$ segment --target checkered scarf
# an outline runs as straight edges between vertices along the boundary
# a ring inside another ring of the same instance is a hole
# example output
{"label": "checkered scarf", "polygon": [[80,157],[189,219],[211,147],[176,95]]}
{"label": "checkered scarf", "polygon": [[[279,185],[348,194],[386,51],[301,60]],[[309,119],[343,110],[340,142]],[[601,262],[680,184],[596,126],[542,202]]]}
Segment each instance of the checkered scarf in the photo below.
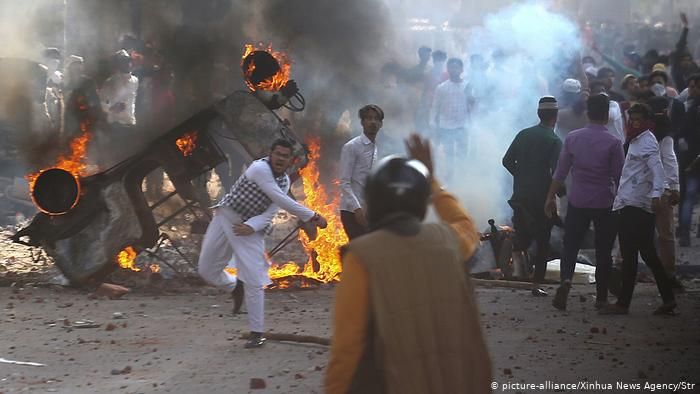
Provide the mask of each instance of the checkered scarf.
{"label": "checkered scarf", "polygon": [[[272,200],[263,192],[255,182],[247,178],[244,172],[234,184],[231,189],[215,207],[225,206],[230,207],[239,215],[244,222],[252,217],[260,215],[272,204]],[[285,174],[274,179],[283,192],[288,187],[289,179]],[[267,159],[259,159],[262,160],[267,162]]]}

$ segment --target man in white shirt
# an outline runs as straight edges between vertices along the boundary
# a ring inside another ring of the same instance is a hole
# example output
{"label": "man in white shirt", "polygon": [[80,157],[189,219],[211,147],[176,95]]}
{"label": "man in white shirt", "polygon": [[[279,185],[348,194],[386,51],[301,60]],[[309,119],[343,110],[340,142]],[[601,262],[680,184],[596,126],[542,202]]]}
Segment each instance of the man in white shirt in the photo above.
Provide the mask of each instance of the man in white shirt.
{"label": "man in white shirt", "polygon": [[656,138],[649,128],[651,124],[651,110],[646,104],[635,104],[628,110],[629,122],[627,131],[628,149],[623,168],[618,192],[613,204],[613,211],[618,211],[620,216],[619,233],[620,246],[623,258],[622,275],[622,287],[616,304],[607,305],[600,310],[599,314],[628,314],[637,274],[638,256],[639,253],[652,271],[664,303],[653,314],[672,314],[676,306],[675,299],[670,281],[659,258],[654,244],[655,224],[654,212],[659,209],[660,199],[664,191],[665,175]]}
{"label": "man in white shirt", "polygon": [[[609,103],[609,120],[607,126],[608,132],[615,136],[623,143],[625,142],[624,122],[622,112],[618,102],[611,99]],[[603,94],[607,94],[604,83],[599,81],[594,81],[590,83],[591,95]]]}
{"label": "man in white shirt", "polygon": [[113,55],[115,71],[103,84],[99,92],[103,110],[107,115],[107,121],[110,125],[125,126],[133,126],[136,124],[135,113],[135,106],[136,98],[139,82],[137,77],[131,74],[131,58],[129,54],[126,50],[122,49]]}
{"label": "man in white shirt", "polygon": [[125,146],[129,144],[130,139],[134,138],[133,132],[136,124],[135,113],[135,104],[139,82],[137,77],[131,74],[132,61],[128,52],[123,49],[114,54],[111,59],[114,72],[102,85],[98,92],[102,111],[106,114],[107,126],[99,128],[95,138],[99,148],[98,163],[99,167],[108,167],[125,158],[122,151],[113,148],[117,146]]}
{"label": "man in white shirt", "polygon": [[54,130],[60,133],[63,132],[62,120],[63,116],[65,95],[64,97],[61,91],[61,87],[63,79],[63,75],[59,70],[61,62],[61,56],[60,51],[56,48],[51,47],[45,49],[42,53],[42,62],[48,69],[46,96],[45,100],[47,109]]}
{"label": "man in white shirt", "polygon": [[340,171],[341,203],[340,207],[341,221],[347,236],[351,240],[367,232],[368,228],[363,197],[365,183],[373,164],[377,158],[376,137],[383,124],[384,114],[380,107],[371,104],[363,107],[358,112],[363,130],[363,134],[348,141],[341,150]]}
{"label": "man in white shirt", "polygon": [[436,87],[429,120],[430,128],[436,131],[437,142],[442,148],[446,157],[445,163],[445,169],[449,171],[455,167],[454,160],[457,156],[457,151],[466,152],[465,130],[469,114],[469,98],[467,90],[467,82],[462,78],[463,68],[463,62],[457,58],[450,58],[447,63],[447,70],[450,78]]}
{"label": "man in white shirt", "polygon": [[[278,139],[273,143],[268,157],[254,161],[232,187],[229,193],[215,206],[214,216],[204,236],[198,264],[198,271],[201,277],[209,283],[231,291],[234,299],[234,313],[238,313],[244,298],[246,304],[251,332],[246,348],[261,347],[264,343],[263,333],[264,323],[264,288],[271,283],[268,273],[269,265],[265,257],[264,242],[265,232],[280,207],[295,215],[303,222],[308,222],[317,227],[325,228],[327,224],[323,217],[295,201],[287,195],[290,185],[290,180],[286,172],[293,162],[292,143],[283,139]],[[231,261],[235,262],[237,277],[225,271]]]}

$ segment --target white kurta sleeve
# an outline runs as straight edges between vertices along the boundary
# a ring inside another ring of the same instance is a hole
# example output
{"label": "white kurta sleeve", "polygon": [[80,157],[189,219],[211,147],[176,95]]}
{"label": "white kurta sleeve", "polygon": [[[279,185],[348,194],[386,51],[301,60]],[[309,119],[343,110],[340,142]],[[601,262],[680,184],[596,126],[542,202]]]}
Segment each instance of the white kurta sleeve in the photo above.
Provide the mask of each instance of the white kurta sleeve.
{"label": "white kurta sleeve", "polygon": [[679,168],[677,158],[674,149],[674,142],[672,136],[667,136],[660,141],[661,160],[664,168],[666,185],[664,186],[671,190],[680,191],[679,172]]}
{"label": "white kurta sleeve", "polygon": [[649,197],[652,198],[658,198],[663,194],[665,181],[665,176],[660,154],[659,146],[655,138],[650,134],[646,140],[645,140],[642,154],[652,174],[652,188]]}
{"label": "white kurta sleeve", "polygon": [[340,181],[341,197],[346,208],[347,206],[349,211],[353,212],[361,207],[359,200],[352,189],[352,176],[357,156],[354,147],[351,143],[346,143],[341,150],[340,167]]}
{"label": "white kurta sleeve", "polygon": [[258,185],[265,195],[281,208],[298,217],[303,221],[309,221],[315,214],[313,211],[295,201],[286,194],[286,191],[281,190],[279,186],[273,177],[272,170],[267,162],[263,161],[257,161],[252,164],[246,172],[246,176]]}
{"label": "white kurta sleeve", "polygon": [[272,220],[279,210],[279,206],[275,204],[271,204],[262,214],[254,216],[250,218],[246,221],[244,223],[252,228],[256,232],[264,230]]}

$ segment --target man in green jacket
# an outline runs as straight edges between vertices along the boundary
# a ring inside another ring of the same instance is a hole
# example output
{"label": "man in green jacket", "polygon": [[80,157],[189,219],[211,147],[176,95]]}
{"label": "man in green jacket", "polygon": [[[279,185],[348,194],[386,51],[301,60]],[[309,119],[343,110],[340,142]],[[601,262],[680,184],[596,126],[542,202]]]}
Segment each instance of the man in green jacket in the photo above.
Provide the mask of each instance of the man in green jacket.
{"label": "man in green jacket", "polygon": [[538,110],[539,124],[521,131],[517,134],[502,160],[503,166],[513,175],[513,194],[509,202],[513,210],[513,222],[515,233],[514,252],[525,256],[532,242],[536,242],[537,252],[533,260],[535,268],[532,292],[533,296],[546,296],[547,294],[540,286],[545,277],[548,252],[553,220],[546,218],[543,208],[552,175],[556,167],[562,145],[561,141],[554,131],[558,113],[558,105],[555,97],[545,96],[539,100]]}

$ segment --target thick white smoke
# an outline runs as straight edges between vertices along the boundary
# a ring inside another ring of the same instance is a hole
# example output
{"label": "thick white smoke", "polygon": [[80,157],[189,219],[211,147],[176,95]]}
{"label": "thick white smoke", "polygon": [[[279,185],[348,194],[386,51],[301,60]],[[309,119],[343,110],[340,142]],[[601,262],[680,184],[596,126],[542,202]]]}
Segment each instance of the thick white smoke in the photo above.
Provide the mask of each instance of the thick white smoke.
{"label": "thick white smoke", "polygon": [[[483,25],[475,28],[470,35],[467,52],[460,57],[465,63],[465,77],[476,90],[476,107],[467,130],[467,149],[458,157],[458,167],[446,181],[457,193],[480,225],[485,223],[491,217],[502,223],[509,221],[511,212],[507,202],[511,194],[512,177],[501,165],[502,157],[518,131],[539,123],[536,113],[538,99],[544,95],[554,95],[562,77],[571,76],[569,70],[576,53],[581,47],[576,26],[564,16],[551,12],[542,4],[529,3],[511,6],[484,18]],[[483,75],[470,70],[469,60],[472,55],[480,55],[490,64]]]}

